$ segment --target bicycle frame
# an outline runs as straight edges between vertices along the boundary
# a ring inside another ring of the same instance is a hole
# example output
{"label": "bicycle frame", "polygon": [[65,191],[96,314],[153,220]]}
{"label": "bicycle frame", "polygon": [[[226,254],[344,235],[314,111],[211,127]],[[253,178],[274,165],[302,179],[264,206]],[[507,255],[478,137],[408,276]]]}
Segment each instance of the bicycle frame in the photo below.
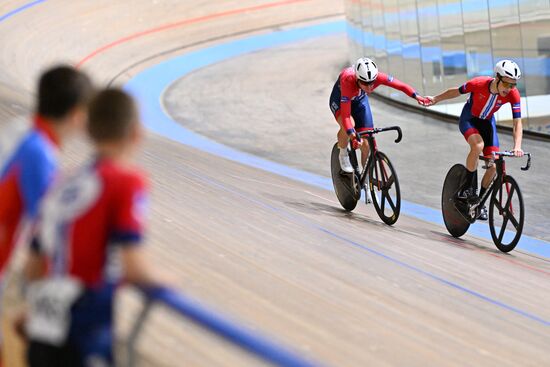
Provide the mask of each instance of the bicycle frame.
{"label": "bicycle frame", "polygon": [[[361,173],[359,170],[359,165],[355,154],[351,154],[352,164],[355,168],[354,180],[359,179],[360,187],[364,187],[368,174],[368,169],[371,164],[373,164],[375,155],[378,150],[377,144],[374,135],[381,132],[389,131],[393,130],[397,131],[398,135],[397,140],[396,138],[395,143],[399,143],[402,138],[402,132],[399,126],[390,126],[392,127],[379,128],[375,128],[356,133],[360,138],[366,138],[369,146],[369,156],[366,163],[363,168]],[[383,174],[387,176],[387,171]],[[378,170],[378,167],[375,166],[375,169]],[[377,177],[380,177],[377,172]],[[377,186],[380,186],[379,182]]]}
{"label": "bicycle frame", "polygon": [[[475,204],[470,207],[470,211],[475,210],[479,207],[483,207],[495,188],[502,182],[506,176],[506,167],[504,157],[512,157],[516,156],[513,153],[506,151],[502,152],[493,152],[491,157],[480,156],[479,158],[485,162],[485,167],[489,168],[491,163],[496,165],[496,174],[491,181],[489,186],[484,194],[480,199],[478,203]],[[524,153],[528,158],[527,162],[525,167],[520,168],[525,171],[529,169],[531,164],[531,153]],[[507,187],[508,194],[510,189]],[[498,185],[494,184],[498,183]]]}

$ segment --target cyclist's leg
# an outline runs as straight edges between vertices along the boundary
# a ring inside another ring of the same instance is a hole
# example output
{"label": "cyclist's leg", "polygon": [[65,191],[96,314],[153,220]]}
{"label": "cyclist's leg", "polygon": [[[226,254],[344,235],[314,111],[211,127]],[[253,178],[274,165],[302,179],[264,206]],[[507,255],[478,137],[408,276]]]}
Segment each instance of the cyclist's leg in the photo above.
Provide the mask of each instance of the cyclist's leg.
{"label": "cyclist's leg", "polygon": [[[339,129],[337,135],[338,147],[342,150],[347,148],[348,142],[348,136],[346,130],[343,126],[342,120],[340,112],[340,108],[341,92],[337,82],[334,86],[331,94],[329,100],[329,107],[332,113],[339,125]],[[352,117],[352,122],[355,126],[355,123]]]}
{"label": "cyclist's leg", "polygon": [[[337,135],[337,143],[339,150],[339,157],[340,167],[344,172],[349,173],[353,172],[353,168],[350,161],[347,149],[349,138],[346,131],[343,126],[342,118],[340,112],[340,102],[341,96],[339,87],[335,85],[331,94],[329,101],[329,107],[335,118],[339,126],[339,129]],[[352,117],[352,124],[356,125]]]}
{"label": "cyclist's leg", "polygon": [[470,151],[468,154],[466,162],[466,168],[470,171],[476,171],[478,166],[479,156],[483,151],[484,147],[483,137],[478,133],[472,133],[468,135],[467,141],[470,147]]}
{"label": "cyclist's leg", "polygon": [[[358,132],[373,129],[373,121],[372,114],[367,96],[365,95],[360,99],[355,102],[357,103],[352,103],[352,115],[355,120],[355,127]],[[369,155],[369,147],[368,142],[369,141],[365,140],[361,147],[361,163],[363,167],[366,163]]]}
{"label": "cyclist's leg", "polygon": [[[493,115],[490,125],[486,126],[486,128],[481,131],[485,144],[483,151],[484,156],[490,156],[494,152],[499,151],[499,141],[496,129],[496,121]],[[480,196],[487,189],[493,178],[496,174],[496,167],[493,163],[490,168],[487,169],[482,179],[481,185],[481,189]]]}
{"label": "cyclist's leg", "polygon": [[475,189],[477,183],[477,179],[475,174],[477,171],[479,156],[483,150],[484,146],[483,138],[482,138],[471,114],[471,105],[467,102],[460,117],[459,128],[470,147],[470,151],[467,156],[466,163],[467,172],[466,185],[465,189]]}
{"label": "cyclist's leg", "polygon": [[[337,135],[338,143],[338,147],[341,149],[346,149],[348,144],[349,138],[347,134],[346,130],[343,125],[342,118],[338,113],[338,118],[337,116],[336,120],[339,125],[339,129]],[[355,122],[352,116],[351,118],[352,123],[355,127]]]}

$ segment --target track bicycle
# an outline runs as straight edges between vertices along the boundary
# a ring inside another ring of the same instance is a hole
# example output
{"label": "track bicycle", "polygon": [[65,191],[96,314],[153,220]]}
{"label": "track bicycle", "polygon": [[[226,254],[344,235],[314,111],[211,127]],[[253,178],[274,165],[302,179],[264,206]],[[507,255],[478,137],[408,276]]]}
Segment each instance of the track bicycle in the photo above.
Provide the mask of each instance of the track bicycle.
{"label": "track bicycle", "polygon": [[[455,164],[448,172],[445,179],[442,192],[442,213],[446,228],[452,236],[459,237],[466,233],[470,225],[475,222],[486,201],[489,200],[489,211],[488,222],[493,241],[498,249],[503,252],[508,252],[514,249],[519,241],[522,233],[525,218],[523,198],[518,184],[514,178],[506,173],[504,157],[515,157],[512,152],[506,151],[502,152],[494,152],[491,157],[479,156],[485,163],[483,168],[488,169],[492,164],[496,164],[496,174],[483,196],[472,203],[459,199],[457,194],[464,186],[466,179],[466,168],[461,164]],[[520,170],[527,171],[531,165],[531,153],[523,153],[527,158],[527,164]]]}
{"label": "track bicycle", "polygon": [[342,172],[339,162],[339,148],[337,142],[333,147],[331,157],[331,166],[332,180],[336,195],[342,207],[348,211],[353,211],[361,197],[361,191],[365,189],[365,200],[367,204],[369,197],[367,188],[375,210],[384,223],[391,225],[397,221],[400,212],[401,198],[398,179],[395,169],[386,154],[378,150],[377,144],[374,135],[382,132],[394,130],[399,134],[394,143],[399,143],[403,137],[399,126],[392,127],[376,128],[356,133],[362,138],[366,138],[369,145],[369,157],[364,167],[360,167],[355,149],[352,144],[348,144],[348,152],[354,171],[350,173]]}

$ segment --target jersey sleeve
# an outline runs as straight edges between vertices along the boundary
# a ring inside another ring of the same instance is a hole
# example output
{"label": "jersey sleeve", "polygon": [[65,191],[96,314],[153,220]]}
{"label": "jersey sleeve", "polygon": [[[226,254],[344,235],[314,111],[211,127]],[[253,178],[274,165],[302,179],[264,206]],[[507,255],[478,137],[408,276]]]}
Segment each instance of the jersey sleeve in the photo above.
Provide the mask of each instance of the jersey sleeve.
{"label": "jersey sleeve", "polygon": [[479,84],[477,79],[474,78],[474,79],[469,80],[458,88],[460,94],[463,94],[472,93],[477,86]]}
{"label": "jersey sleeve", "polygon": [[21,164],[20,185],[24,208],[26,214],[33,219],[37,216],[40,202],[54,178],[57,169],[55,163],[51,157],[39,148],[35,148],[24,157]]}
{"label": "jersey sleeve", "polygon": [[413,87],[395,78],[391,75],[388,75],[384,73],[379,73],[377,79],[379,83],[400,91],[412,98],[416,98],[417,93]]}
{"label": "jersey sleeve", "polygon": [[512,110],[512,114],[514,119],[519,118],[521,118],[521,98],[519,93],[516,88],[515,90],[513,90],[510,97],[510,101]]}
{"label": "jersey sleeve", "polygon": [[144,179],[138,175],[126,177],[117,183],[117,191],[114,198],[113,223],[113,229],[111,235],[112,242],[118,245],[134,245],[138,244],[142,241],[148,206],[148,193]]}
{"label": "jersey sleeve", "polygon": [[351,119],[351,100],[354,94],[353,85],[355,81],[350,78],[346,75],[341,75],[340,80],[341,97],[340,102],[340,114],[344,128],[348,134],[352,133],[354,130]]}

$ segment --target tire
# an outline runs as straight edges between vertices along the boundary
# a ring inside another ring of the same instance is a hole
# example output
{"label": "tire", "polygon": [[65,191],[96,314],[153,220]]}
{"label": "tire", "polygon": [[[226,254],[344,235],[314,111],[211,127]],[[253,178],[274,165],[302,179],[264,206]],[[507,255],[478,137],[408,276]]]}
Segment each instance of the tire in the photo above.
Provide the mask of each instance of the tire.
{"label": "tire", "polygon": [[489,212],[489,225],[492,238],[497,248],[503,252],[509,252],[515,248],[521,237],[525,216],[523,198],[518,184],[512,176],[507,176],[500,183],[496,183],[491,198]]}
{"label": "tire", "polygon": [[465,234],[469,228],[470,224],[458,210],[455,206],[455,198],[457,193],[464,185],[466,177],[466,168],[461,164],[456,164],[448,171],[443,185],[441,206],[444,223],[449,233],[454,237],[458,238]]}
{"label": "tire", "polygon": [[378,151],[372,162],[369,166],[369,187],[371,194],[372,202],[377,213],[384,223],[388,225],[393,225],[398,219],[400,213],[401,199],[399,183],[396,172],[389,158],[382,152]]}
{"label": "tire", "polygon": [[332,180],[335,192],[338,199],[343,208],[348,211],[352,211],[356,207],[361,194],[361,189],[358,190],[358,185],[354,179],[354,173],[343,173],[340,167],[339,158],[339,149],[336,143],[333,147],[331,155],[331,170]]}

